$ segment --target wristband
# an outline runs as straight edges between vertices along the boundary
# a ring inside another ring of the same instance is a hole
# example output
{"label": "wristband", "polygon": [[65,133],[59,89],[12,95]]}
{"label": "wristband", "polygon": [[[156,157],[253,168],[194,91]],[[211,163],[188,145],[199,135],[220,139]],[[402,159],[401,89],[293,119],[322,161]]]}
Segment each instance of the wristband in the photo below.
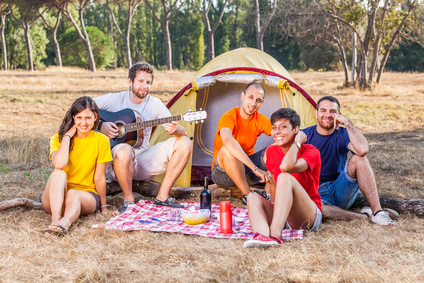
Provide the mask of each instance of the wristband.
{"label": "wristband", "polygon": [[111,205],[104,205],[102,206],[100,207],[102,208],[107,207]]}
{"label": "wristband", "polygon": [[177,129],[170,135],[174,135],[178,130],[178,126]]}
{"label": "wristband", "polygon": [[252,173],[256,171],[256,170],[260,168],[256,167],[252,170]]}

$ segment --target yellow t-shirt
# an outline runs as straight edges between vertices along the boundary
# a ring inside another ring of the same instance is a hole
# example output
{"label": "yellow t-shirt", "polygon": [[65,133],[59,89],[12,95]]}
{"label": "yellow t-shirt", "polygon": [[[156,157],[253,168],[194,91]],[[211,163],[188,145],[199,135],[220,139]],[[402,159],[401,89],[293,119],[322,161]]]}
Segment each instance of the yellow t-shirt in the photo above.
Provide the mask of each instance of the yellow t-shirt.
{"label": "yellow t-shirt", "polygon": [[[74,145],[72,151],[70,151],[69,156],[68,163],[63,170],[67,173],[67,188],[80,190],[97,193],[95,187],[94,176],[96,164],[112,161],[112,157],[110,147],[110,142],[108,138],[101,133],[92,130],[86,138],[81,139],[74,136]],[[52,157],[52,153],[58,150],[60,145],[58,134],[55,134],[50,141],[50,160]]]}

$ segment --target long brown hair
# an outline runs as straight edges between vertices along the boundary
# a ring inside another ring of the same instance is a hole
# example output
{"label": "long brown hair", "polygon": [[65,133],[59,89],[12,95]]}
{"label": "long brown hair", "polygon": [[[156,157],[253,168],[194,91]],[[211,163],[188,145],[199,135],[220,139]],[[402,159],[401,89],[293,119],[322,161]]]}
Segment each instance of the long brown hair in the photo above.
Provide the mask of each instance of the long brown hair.
{"label": "long brown hair", "polygon": [[[100,117],[98,107],[95,102],[91,97],[87,96],[83,96],[75,100],[67,112],[60,126],[59,131],[59,141],[61,142],[63,137],[65,133],[69,131],[75,123],[73,117],[86,109],[90,109],[94,113],[96,117],[93,127],[93,129],[97,129],[99,122]],[[70,150],[72,150],[74,142],[72,137],[70,144]]]}

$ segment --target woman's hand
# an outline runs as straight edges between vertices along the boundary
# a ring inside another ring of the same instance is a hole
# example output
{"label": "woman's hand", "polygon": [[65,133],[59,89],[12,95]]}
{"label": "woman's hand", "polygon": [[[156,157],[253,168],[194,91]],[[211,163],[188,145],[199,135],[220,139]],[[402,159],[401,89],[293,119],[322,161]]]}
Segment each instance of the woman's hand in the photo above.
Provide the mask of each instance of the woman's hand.
{"label": "woman's hand", "polygon": [[74,125],[63,135],[65,136],[67,135],[71,138],[75,135],[76,131],[76,126]]}
{"label": "woman's hand", "polygon": [[119,215],[119,212],[117,211],[113,211],[106,209],[108,208],[103,208],[101,212],[102,215],[105,216],[112,215],[110,216],[115,216]]}

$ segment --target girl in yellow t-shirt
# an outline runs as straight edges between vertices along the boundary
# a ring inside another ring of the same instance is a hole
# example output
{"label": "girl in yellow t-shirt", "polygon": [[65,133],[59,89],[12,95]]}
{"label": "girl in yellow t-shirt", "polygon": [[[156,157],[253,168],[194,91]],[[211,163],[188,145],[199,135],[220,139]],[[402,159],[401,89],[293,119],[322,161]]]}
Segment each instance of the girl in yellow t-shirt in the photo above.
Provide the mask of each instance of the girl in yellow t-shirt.
{"label": "girl in yellow t-shirt", "polygon": [[101,210],[102,215],[117,215],[117,211],[108,211],[106,203],[106,183],[105,172],[107,162],[112,161],[109,139],[104,135],[95,131],[99,123],[99,109],[92,98],[85,96],[76,100],[67,112],[59,129],[59,133],[53,136],[50,141],[50,157],[55,168],[49,178],[42,196],[42,203],[45,210],[52,215],[52,222],[45,232],[47,234],[66,235],[72,223],[76,221],[80,215],[92,214]]}

